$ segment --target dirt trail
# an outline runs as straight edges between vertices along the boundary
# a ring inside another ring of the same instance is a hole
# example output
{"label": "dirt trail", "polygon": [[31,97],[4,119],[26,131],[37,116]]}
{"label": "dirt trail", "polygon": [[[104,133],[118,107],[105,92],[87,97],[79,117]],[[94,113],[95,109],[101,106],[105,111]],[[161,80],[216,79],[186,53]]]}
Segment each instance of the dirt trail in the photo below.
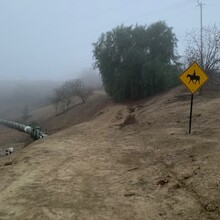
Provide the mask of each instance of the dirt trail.
{"label": "dirt trail", "polygon": [[220,173],[219,169],[220,163],[220,119],[219,114],[220,98],[213,99],[196,96],[194,105],[192,135],[188,135],[189,96],[186,96],[177,88],[164,95],[155,97],[141,104],[127,106],[123,105],[116,105],[103,109],[94,116],[92,120],[76,125],[30,145],[19,152],[7,158],[12,161],[12,166],[3,166],[7,159],[0,160],[0,220],[19,219],[55,220],[68,219],[147,219],[152,220],[167,219],[202,219],[220,219],[220,209]]}

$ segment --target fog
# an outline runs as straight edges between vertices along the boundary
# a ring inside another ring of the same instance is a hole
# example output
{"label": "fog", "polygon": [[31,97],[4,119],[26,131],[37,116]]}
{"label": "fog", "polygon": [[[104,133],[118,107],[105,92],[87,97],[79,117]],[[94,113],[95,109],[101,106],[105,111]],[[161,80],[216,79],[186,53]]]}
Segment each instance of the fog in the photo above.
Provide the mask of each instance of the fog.
{"label": "fog", "polygon": [[81,79],[84,84],[86,88],[93,89],[100,89],[102,87],[102,83],[101,78],[99,73],[91,68],[87,69],[83,69],[80,75],[79,74],[79,79]]}
{"label": "fog", "polygon": [[48,104],[49,104],[49,98],[53,93],[53,89],[60,85],[62,83],[55,81],[4,81],[0,82],[0,117],[3,118],[13,119],[20,116],[25,106],[29,106],[28,107],[30,111],[36,108],[39,108]]}
{"label": "fog", "polygon": [[[102,32],[105,32],[123,23],[126,25],[144,24],[148,25],[159,20],[165,20],[168,25],[172,27],[179,40],[178,45],[178,50],[181,56],[184,51],[184,38],[186,31],[200,27],[200,11],[196,0],[164,0],[150,1],[142,0],[136,1],[114,0],[108,1],[92,0],[76,0],[72,1],[68,0],[18,0],[12,1],[2,0],[0,3],[0,75],[0,80],[51,80],[60,81],[72,78],[77,78],[84,68],[91,68],[94,62],[92,52],[93,48],[92,43],[96,41]],[[219,12],[220,4],[220,0],[203,0],[204,5],[203,10],[203,21],[204,25],[213,24],[220,21],[220,16]]]}
{"label": "fog", "polygon": [[[108,1],[92,0],[76,0],[72,1],[68,0],[18,0],[12,1],[2,0],[0,3],[0,63],[0,117],[6,117],[10,118],[18,116],[25,105],[32,109],[37,108],[48,104],[54,89],[65,81],[71,79],[82,78],[87,87],[101,88],[101,83],[98,71],[92,69],[94,63],[93,56],[93,48],[92,43],[96,42],[102,33],[110,30],[120,24],[129,25],[149,25],[160,20],[166,21],[167,25],[172,27],[178,39],[178,51],[180,55],[184,55],[185,39],[185,33],[190,30],[200,27],[200,12],[197,1],[187,0],[166,0],[148,1],[144,0],[134,1],[116,0]],[[220,5],[220,0],[204,0],[203,13],[203,25],[212,25],[220,20],[220,15],[219,11]]]}
{"label": "fog", "polygon": [[[0,118],[13,119],[19,118],[22,114],[25,107],[28,107],[29,111],[46,106],[51,104],[51,99],[54,95],[54,89],[62,85],[64,81],[40,80],[36,81],[26,80],[4,80],[0,82]],[[102,88],[102,84],[100,76],[97,72],[92,69],[85,69],[79,74],[78,78],[82,80],[87,89],[94,90]]]}

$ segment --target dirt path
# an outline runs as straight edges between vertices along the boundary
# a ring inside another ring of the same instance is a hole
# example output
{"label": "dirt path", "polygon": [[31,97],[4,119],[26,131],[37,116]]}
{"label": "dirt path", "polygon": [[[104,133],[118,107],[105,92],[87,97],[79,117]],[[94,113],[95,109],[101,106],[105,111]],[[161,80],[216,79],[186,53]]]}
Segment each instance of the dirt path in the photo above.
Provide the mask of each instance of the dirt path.
{"label": "dirt path", "polygon": [[220,121],[219,116],[220,98],[209,100],[198,96],[194,107],[193,135],[187,135],[189,101],[174,95],[175,90],[165,95],[153,98],[146,103],[135,105],[130,107],[119,105],[112,106],[100,111],[91,121],[69,128],[45,139],[36,142],[8,158],[12,162],[12,166],[4,166],[6,159],[0,161],[0,220],[19,219],[49,220],[74,219],[147,219],[151,220],[166,219],[186,219],[219,219],[220,197],[219,193],[220,175],[219,167],[220,163]]}

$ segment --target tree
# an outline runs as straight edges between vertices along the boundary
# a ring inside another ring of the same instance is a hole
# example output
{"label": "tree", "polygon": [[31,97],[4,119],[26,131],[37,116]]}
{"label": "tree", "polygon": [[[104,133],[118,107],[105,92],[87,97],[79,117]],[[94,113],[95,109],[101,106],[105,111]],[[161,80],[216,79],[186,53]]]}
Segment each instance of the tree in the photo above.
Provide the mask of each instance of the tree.
{"label": "tree", "polygon": [[67,82],[65,83],[59,88],[55,89],[56,97],[57,100],[60,100],[61,105],[62,103],[63,111],[64,111],[68,110],[70,105],[72,101],[72,97],[71,90],[68,85]]}
{"label": "tree", "polygon": [[56,88],[55,90],[55,96],[50,99],[54,108],[55,108],[56,116],[58,114],[58,110],[60,103],[61,100],[60,100],[59,96],[56,91]]}
{"label": "tree", "polygon": [[77,79],[72,81],[71,81],[73,96],[78,96],[82,101],[84,103],[86,102],[88,95],[87,89],[85,88],[84,84],[81,80]]}
{"label": "tree", "polygon": [[[187,66],[191,64],[194,60],[195,61],[200,64],[206,72],[210,74],[215,73],[216,70],[220,69],[220,29],[215,25],[213,26],[208,26],[203,28],[203,49],[201,49],[200,36],[199,30],[193,30],[186,35],[187,46],[185,51],[186,57],[185,56],[186,61],[185,61]],[[203,59],[203,63],[201,63],[201,52]]]}
{"label": "tree", "polygon": [[74,79],[76,80],[69,80],[64,83],[61,87],[55,89],[54,91],[55,93],[53,98],[51,99],[54,107],[56,111],[56,115],[57,114],[59,106],[61,106],[63,112],[68,110],[70,106],[74,103],[74,97],[79,97],[82,101],[84,103],[86,102],[88,95],[87,91],[82,81],[78,79]]}
{"label": "tree", "polygon": [[[115,28],[113,30],[101,35],[97,42],[93,44],[94,48],[93,52],[95,60],[95,68],[99,69],[106,92],[116,101],[122,101],[126,99],[138,99],[154,94],[159,91],[161,91],[170,87],[172,83],[168,83],[167,77],[177,78],[177,76],[172,69],[178,70],[178,58],[175,51],[177,39],[173,33],[171,28],[167,26],[165,22],[157,22],[148,27],[144,26],[132,26],[126,27],[122,25]],[[170,80],[170,82],[177,82],[174,80]],[[163,84],[158,87],[158,83]]]}
{"label": "tree", "polygon": [[82,101],[84,103],[85,103],[87,99],[87,90],[83,82],[79,79],[73,79],[75,80],[70,80],[65,82],[61,88],[63,89],[65,96],[68,101],[66,101],[69,105],[75,96],[79,97]]}

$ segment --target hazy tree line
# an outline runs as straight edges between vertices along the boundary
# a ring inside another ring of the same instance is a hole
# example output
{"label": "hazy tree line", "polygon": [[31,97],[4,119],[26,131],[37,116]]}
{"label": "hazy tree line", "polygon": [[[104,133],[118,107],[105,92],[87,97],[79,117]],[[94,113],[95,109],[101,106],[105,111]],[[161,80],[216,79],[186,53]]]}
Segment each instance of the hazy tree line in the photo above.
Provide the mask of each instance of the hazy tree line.
{"label": "hazy tree line", "polygon": [[[201,48],[199,30],[193,30],[187,34],[185,38],[187,42],[185,53],[180,62],[180,58],[177,53],[177,39],[171,28],[164,22],[159,21],[148,26],[135,25],[127,27],[123,25],[117,27],[101,35],[99,39],[93,44],[94,48],[93,53],[95,60],[95,67],[99,69],[101,80],[98,74],[90,69],[83,70],[81,74],[80,80],[69,80],[64,83],[52,81],[46,82],[38,81],[40,82],[0,82],[0,102],[1,100],[0,113],[1,117],[11,118],[16,117],[22,114],[23,121],[30,119],[30,112],[34,109],[47,105],[52,100],[47,98],[53,96],[52,101],[56,110],[66,111],[72,106],[77,99],[84,103],[87,99],[89,90],[102,88],[101,79],[107,92],[115,101],[121,101],[127,99],[139,99],[171,88],[177,85],[179,81],[179,74],[194,61],[197,61],[204,69],[209,76],[209,80],[207,84],[214,85],[220,89],[219,77],[215,76],[220,74],[220,28],[216,25],[203,27],[203,51]],[[201,51],[203,54],[203,62],[201,62]],[[215,80],[214,84],[211,83],[211,79]]]}
{"label": "hazy tree line", "polygon": [[59,109],[61,108],[62,112],[69,110],[70,106],[72,106],[76,101],[80,99],[82,103],[84,103],[88,100],[87,99],[89,92],[88,87],[87,89],[81,79],[75,79],[73,80],[69,80],[65,82],[59,87],[54,90],[54,97],[52,98],[52,102],[57,114]]}

